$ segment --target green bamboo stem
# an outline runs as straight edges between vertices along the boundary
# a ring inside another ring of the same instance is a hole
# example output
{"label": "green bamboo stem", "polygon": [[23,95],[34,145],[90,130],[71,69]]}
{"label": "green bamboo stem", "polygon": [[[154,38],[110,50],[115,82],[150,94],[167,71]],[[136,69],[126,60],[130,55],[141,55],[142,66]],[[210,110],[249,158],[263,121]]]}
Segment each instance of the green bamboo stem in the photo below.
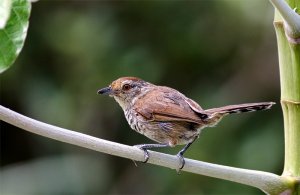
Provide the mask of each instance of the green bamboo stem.
{"label": "green bamboo stem", "polygon": [[[291,37],[290,26],[297,26],[297,24],[293,24],[289,17],[296,14],[296,22],[300,23],[300,16],[296,13],[297,9],[292,10],[298,6],[299,11],[300,0],[286,0],[289,6],[288,10],[285,6],[281,7],[280,6],[286,3],[282,0],[270,0],[276,8],[274,22],[275,29],[277,38],[279,59],[281,94],[281,102],[284,120],[285,142],[285,159],[284,170],[282,176],[286,176],[294,179],[295,185],[292,194],[300,194],[300,29],[295,28]],[[286,12],[290,11],[294,12],[290,14],[286,14]]]}

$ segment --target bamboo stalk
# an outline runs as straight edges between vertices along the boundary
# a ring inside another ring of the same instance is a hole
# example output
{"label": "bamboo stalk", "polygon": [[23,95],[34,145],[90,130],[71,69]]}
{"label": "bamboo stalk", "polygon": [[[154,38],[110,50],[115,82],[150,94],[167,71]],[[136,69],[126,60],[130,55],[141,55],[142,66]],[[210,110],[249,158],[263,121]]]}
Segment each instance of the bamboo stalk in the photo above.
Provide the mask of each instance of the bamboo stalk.
{"label": "bamboo stalk", "polygon": [[[295,12],[300,5],[300,0],[287,0],[287,4],[283,1],[285,0],[270,0],[276,8],[275,12],[274,23],[277,38],[279,59],[281,94],[281,102],[284,120],[285,150],[285,160],[283,176],[294,178],[296,182],[295,181],[294,191],[290,194],[300,194],[300,31],[299,24],[295,24],[300,22],[300,16]],[[291,20],[291,16],[297,19],[295,20]],[[293,28],[293,32],[291,35],[291,25]],[[289,7],[285,7],[288,3]],[[285,13],[290,11],[290,14]]]}

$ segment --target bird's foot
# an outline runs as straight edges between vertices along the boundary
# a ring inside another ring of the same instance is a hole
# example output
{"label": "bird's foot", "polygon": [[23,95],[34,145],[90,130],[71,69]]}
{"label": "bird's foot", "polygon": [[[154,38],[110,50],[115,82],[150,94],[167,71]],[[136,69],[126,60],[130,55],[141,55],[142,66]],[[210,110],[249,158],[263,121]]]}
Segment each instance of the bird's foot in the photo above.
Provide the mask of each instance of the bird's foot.
{"label": "bird's foot", "polygon": [[170,146],[167,144],[142,144],[138,145],[134,145],[134,146],[139,148],[140,149],[144,151],[144,155],[145,161],[144,159],[143,163],[147,163],[147,162],[149,159],[149,154],[148,149],[155,148],[159,148],[166,147]]}
{"label": "bird's foot", "polygon": [[185,160],[182,153],[180,151],[176,156],[178,157],[179,161],[179,165],[177,169],[176,170],[179,175],[180,173],[180,172],[183,168],[185,165]]}
{"label": "bird's foot", "polygon": [[143,163],[147,163],[147,162],[149,159],[149,153],[147,149],[147,145],[143,144],[139,144],[141,145],[133,145],[138,148],[139,148],[139,149],[144,151],[144,159]]}

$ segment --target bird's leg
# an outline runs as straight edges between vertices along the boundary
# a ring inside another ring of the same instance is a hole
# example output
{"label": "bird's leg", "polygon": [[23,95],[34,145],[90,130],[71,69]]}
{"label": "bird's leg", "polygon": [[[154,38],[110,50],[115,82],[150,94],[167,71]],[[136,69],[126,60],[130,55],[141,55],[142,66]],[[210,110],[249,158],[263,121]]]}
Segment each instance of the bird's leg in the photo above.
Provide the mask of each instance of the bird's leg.
{"label": "bird's leg", "polygon": [[166,144],[141,144],[139,145],[134,145],[134,146],[139,148],[140,149],[144,151],[144,157],[145,161],[144,159],[143,163],[147,163],[147,162],[149,159],[149,154],[148,149],[155,148],[167,147],[170,145]]}
{"label": "bird's leg", "polygon": [[183,155],[192,144],[198,137],[197,135],[193,140],[184,146],[184,148],[179,151],[176,156],[178,157],[180,162],[180,166],[178,167],[177,172],[179,173],[182,168],[183,168],[185,164],[185,160],[183,156]]}

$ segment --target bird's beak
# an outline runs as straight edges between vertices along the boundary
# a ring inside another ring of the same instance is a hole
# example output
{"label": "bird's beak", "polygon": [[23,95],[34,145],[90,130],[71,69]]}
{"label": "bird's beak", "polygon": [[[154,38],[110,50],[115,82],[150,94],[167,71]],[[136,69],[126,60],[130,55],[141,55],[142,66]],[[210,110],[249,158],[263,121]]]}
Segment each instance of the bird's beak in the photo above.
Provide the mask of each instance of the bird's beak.
{"label": "bird's beak", "polygon": [[99,89],[97,92],[98,94],[105,95],[112,95],[113,93],[113,91],[111,87],[104,87],[106,88]]}

